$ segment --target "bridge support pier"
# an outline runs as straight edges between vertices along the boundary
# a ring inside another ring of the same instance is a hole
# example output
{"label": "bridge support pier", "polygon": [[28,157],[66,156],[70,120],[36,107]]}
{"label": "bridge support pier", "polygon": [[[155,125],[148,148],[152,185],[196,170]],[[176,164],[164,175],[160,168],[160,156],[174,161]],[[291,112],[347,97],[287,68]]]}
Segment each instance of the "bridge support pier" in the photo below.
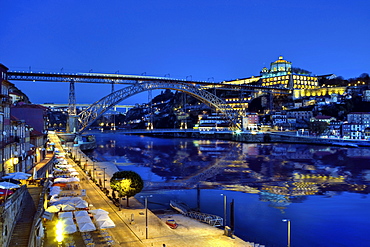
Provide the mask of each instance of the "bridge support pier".
{"label": "bridge support pier", "polygon": [[78,127],[78,115],[69,115],[68,118],[68,120],[66,128],[66,132],[69,133],[75,133],[79,130]]}

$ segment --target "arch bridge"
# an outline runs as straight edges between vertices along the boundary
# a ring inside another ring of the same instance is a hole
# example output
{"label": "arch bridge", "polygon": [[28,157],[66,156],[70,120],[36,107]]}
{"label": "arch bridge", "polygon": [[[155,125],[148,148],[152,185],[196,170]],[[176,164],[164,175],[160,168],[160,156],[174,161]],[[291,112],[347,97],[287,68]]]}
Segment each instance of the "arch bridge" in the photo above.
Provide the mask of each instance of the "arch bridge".
{"label": "arch bridge", "polygon": [[215,95],[197,86],[187,83],[170,81],[172,82],[158,81],[146,81],[144,82],[140,82],[116,91],[108,95],[94,103],[85,110],[78,114],[78,118],[79,124],[77,133],[81,134],[85,130],[97,119],[116,104],[136,94],[150,90],[161,89],[167,89],[179,91],[190,95],[220,112],[226,117],[235,129],[240,129],[240,114],[222,100]]}
{"label": "arch bridge", "polygon": [[[65,82],[70,84],[69,97],[69,107],[68,111],[69,117],[68,125],[69,127],[67,131],[81,133],[93,123],[99,117],[112,107],[125,99],[142,92],[158,89],[167,89],[180,91],[189,94],[194,97],[225,115],[235,129],[240,129],[240,114],[222,100],[207,90],[213,88],[220,90],[232,90],[268,93],[288,94],[292,93],[289,89],[260,86],[246,84],[234,85],[204,81],[198,81],[177,79],[166,77],[143,76],[116,74],[90,73],[58,73],[7,71],[6,76],[6,80],[33,81]],[[112,84],[112,93],[99,100],[78,115],[76,111],[75,83],[89,83]],[[126,84],[131,85],[120,90],[114,91],[114,84]]]}

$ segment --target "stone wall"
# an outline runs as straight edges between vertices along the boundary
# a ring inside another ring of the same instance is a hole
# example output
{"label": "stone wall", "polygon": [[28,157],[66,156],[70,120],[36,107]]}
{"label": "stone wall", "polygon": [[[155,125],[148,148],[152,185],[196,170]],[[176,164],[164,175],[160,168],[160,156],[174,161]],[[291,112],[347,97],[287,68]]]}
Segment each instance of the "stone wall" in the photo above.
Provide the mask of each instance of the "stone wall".
{"label": "stone wall", "polygon": [[9,197],[0,207],[0,230],[1,234],[0,239],[0,246],[7,247],[11,238],[12,233],[16,223],[21,214],[21,206],[26,193],[28,193],[27,187],[25,185],[20,188],[16,190],[16,192]]}

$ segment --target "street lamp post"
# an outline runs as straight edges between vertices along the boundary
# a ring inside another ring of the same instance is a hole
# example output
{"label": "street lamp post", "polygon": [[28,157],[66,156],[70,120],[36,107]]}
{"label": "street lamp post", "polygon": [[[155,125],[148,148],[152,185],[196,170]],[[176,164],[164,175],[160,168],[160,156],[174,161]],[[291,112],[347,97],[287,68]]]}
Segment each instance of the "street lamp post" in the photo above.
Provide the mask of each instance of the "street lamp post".
{"label": "street lamp post", "polygon": [[287,235],[288,233],[287,238],[287,247],[288,247],[292,246],[290,244],[291,241],[290,240],[291,236],[289,235],[291,235],[290,230],[290,226],[291,228],[290,223],[290,219],[284,219],[281,221],[286,222],[287,222],[287,231],[288,231]]}
{"label": "street lamp post", "polygon": [[95,163],[93,160],[93,167],[92,178],[95,179]]}
{"label": "street lamp post", "polygon": [[146,239],[148,239],[148,208],[147,203],[148,205],[147,199],[148,197],[152,197],[152,195],[148,195],[150,196],[142,196],[140,197],[145,199],[145,208],[146,214],[145,212],[146,219],[145,217],[146,227]]}
{"label": "street lamp post", "polygon": [[223,224],[224,228],[226,227],[227,211],[227,196],[225,194],[221,194],[222,197],[223,195],[223,207],[224,215]]}
{"label": "street lamp post", "polygon": [[106,173],[105,170],[108,168],[105,167],[101,169],[103,169],[104,170],[103,177],[103,182],[104,190],[106,188],[105,185],[105,177]]}

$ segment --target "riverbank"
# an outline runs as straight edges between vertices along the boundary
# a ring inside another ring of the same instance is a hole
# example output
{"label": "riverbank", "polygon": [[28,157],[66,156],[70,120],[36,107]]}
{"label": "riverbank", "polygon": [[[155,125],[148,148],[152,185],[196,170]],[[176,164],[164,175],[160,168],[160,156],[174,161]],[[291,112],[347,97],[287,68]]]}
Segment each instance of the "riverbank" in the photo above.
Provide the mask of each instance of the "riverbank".
{"label": "riverbank", "polygon": [[[207,139],[214,139],[225,140],[249,143],[283,143],[306,144],[323,145],[349,147],[370,147],[370,140],[363,140],[336,138],[326,138],[314,136],[310,136],[297,134],[297,131],[281,131],[247,132],[241,132],[237,133],[232,131],[226,132],[207,132],[206,134],[192,130],[186,131],[177,131],[162,129],[164,130],[159,129],[155,131],[140,130],[124,131],[107,131],[103,133],[108,133],[132,135],[140,135],[157,137],[168,138],[184,138]],[[88,133],[95,134],[98,132],[92,131]]]}
{"label": "riverbank", "polygon": [[357,140],[337,138],[327,138],[312,136],[299,135],[295,132],[258,132],[254,133],[242,133],[233,135],[232,141],[236,141],[254,143],[262,142],[267,143],[289,143],[304,144],[327,145],[339,146],[356,147],[370,147],[370,141],[366,140]]}

